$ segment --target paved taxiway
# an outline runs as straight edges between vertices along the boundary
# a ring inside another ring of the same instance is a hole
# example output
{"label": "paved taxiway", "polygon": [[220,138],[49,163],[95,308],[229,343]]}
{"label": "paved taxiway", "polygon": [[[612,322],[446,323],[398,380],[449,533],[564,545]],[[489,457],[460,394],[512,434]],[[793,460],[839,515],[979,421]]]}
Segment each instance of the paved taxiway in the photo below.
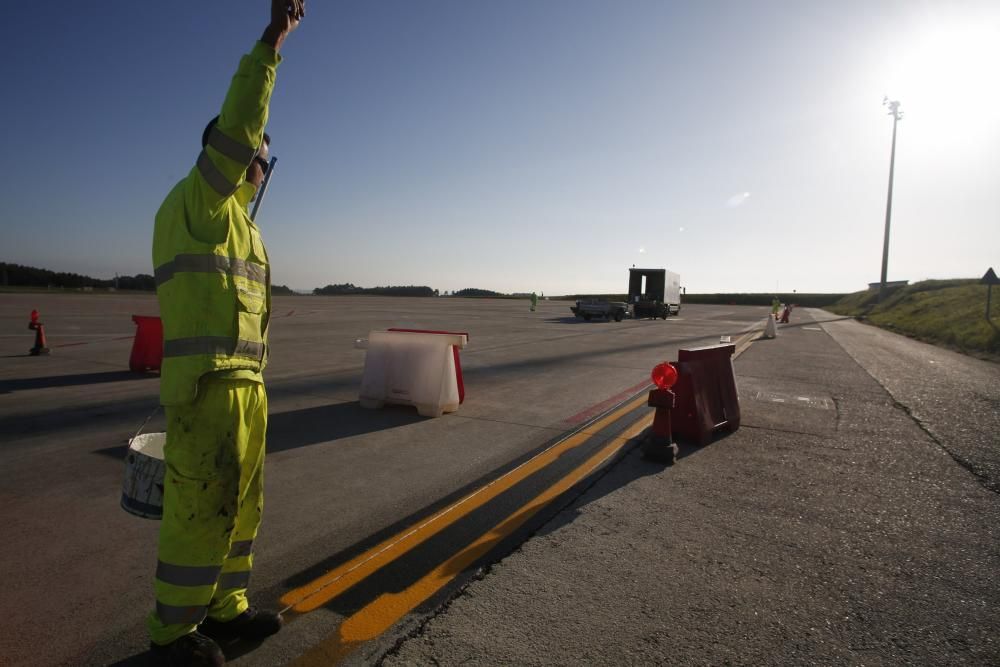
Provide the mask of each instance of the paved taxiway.
{"label": "paved taxiway", "polygon": [[[582,322],[572,318],[568,302],[543,301],[532,314],[526,301],[502,300],[286,297],[275,299],[271,362],[267,374],[270,408],[265,522],[256,546],[257,559],[251,591],[258,603],[272,605],[313,586],[324,574],[433,516],[575,434],[579,442],[544,465],[545,473],[511,481],[511,488],[440,532],[436,543],[423,545],[339,597],[319,598],[315,609],[296,616],[285,631],[242,659],[250,664],[274,664],[293,659],[329,637],[343,620],[383,594],[405,591],[440,562],[452,546],[487,530],[561,482],[568,493],[551,495],[553,510],[579,488],[566,478],[632,437],[646,411],[635,409],[580,436],[580,429],[643,388],[653,364],[675,357],[677,347],[717,343],[721,334],[736,337],[760,322],[767,309],[692,305],[667,321]],[[91,294],[47,295],[7,294],[0,301],[0,519],[5,527],[0,608],[4,622],[3,654],[15,664],[138,662],[146,644],[142,622],[150,606],[157,523],[128,516],[117,507],[125,442],[156,406],[158,382],[155,375],[134,375],[127,370],[134,314],[156,315],[156,301],[150,296]],[[356,396],[365,353],[353,346],[371,330],[390,327],[469,331],[470,343],[462,356],[467,398],[457,413],[437,419],[422,419],[411,408],[360,409]],[[428,599],[409,598],[399,618],[413,620],[457,587],[481,560],[471,559]],[[32,340],[26,324],[32,307],[40,310],[53,355],[41,358],[23,357]],[[508,550],[550,515],[540,511],[511,529],[492,549]],[[156,414],[147,428],[162,429],[162,414]]]}

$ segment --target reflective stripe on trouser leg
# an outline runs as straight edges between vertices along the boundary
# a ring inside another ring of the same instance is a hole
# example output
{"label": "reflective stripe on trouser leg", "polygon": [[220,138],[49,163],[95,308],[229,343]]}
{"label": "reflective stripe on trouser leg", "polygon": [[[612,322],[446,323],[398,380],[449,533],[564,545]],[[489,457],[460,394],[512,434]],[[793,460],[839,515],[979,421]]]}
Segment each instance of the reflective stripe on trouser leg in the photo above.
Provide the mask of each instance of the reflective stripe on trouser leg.
{"label": "reflective stripe on trouser leg", "polygon": [[258,411],[252,420],[241,477],[239,509],[230,547],[208,613],[213,619],[225,622],[233,619],[245,611],[248,606],[246,594],[253,562],[253,543],[261,521],[263,506],[263,474],[267,409],[267,400],[263,385],[258,385]]}
{"label": "reflective stripe on trouser leg", "polygon": [[[250,380],[207,380],[203,378],[195,401],[189,405],[166,408],[167,442],[164,449],[165,461],[164,509],[159,541],[157,575],[155,582],[156,608],[147,621],[151,638],[157,644],[168,643],[194,630],[207,614],[222,574],[215,581],[210,575],[212,569],[223,573],[236,531],[240,502],[247,494],[249,482],[263,463],[263,435],[266,424],[266,402],[261,384]],[[238,600],[246,607],[245,595]]]}

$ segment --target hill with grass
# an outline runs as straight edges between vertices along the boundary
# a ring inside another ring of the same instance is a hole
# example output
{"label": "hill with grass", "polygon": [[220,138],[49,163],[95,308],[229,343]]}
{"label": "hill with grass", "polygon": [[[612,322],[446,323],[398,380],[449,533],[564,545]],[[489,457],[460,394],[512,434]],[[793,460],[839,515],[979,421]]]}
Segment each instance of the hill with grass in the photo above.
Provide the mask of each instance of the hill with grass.
{"label": "hill with grass", "polygon": [[827,311],[854,317],[894,332],[976,356],[987,356],[995,360],[1000,359],[1000,285],[993,290],[990,321],[986,321],[987,286],[979,283],[979,279],[955,279],[951,280],[928,280],[897,288],[888,293],[883,302],[878,304],[878,290],[868,290],[847,295],[834,304],[825,307]]}

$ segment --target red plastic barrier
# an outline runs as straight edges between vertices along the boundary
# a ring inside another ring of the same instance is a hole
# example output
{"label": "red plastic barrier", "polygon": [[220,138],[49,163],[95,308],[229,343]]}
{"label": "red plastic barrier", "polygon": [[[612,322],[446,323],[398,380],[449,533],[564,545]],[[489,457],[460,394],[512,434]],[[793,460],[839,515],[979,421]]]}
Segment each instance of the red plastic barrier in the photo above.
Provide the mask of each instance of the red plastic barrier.
{"label": "red plastic barrier", "polygon": [[160,370],[163,356],[163,329],[160,317],[132,315],[132,320],[136,323],[137,327],[129,362],[129,369],[135,372],[144,372],[148,370]]}
{"label": "red plastic barrier", "polygon": [[[464,384],[460,361],[459,348],[453,346],[454,361],[456,372],[456,379],[459,397],[459,404],[464,403]],[[464,335],[468,338],[468,332],[457,332],[434,330],[425,330],[398,328],[389,328],[387,331],[410,333],[446,334],[453,335]]]}
{"label": "red plastic barrier", "polygon": [[678,351],[678,361],[675,365],[679,374],[677,383],[673,389],[677,403],[672,414],[672,428],[674,436],[703,445],[708,444],[716,430],[736,431],[740,423],[740,411],[732,360],[736,345],[727,344]]}

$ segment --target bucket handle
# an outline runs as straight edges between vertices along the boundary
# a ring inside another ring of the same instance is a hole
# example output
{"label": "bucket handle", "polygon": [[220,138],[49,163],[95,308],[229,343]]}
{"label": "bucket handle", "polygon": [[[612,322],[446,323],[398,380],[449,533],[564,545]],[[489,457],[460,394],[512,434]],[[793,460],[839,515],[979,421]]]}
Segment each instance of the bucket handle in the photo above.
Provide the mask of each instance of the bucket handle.
{"label": "bucket handle", "polygon": [[138,429],[132,439],[129,440],[130,443],[141,434],[143,430],[147,425],[151,419],[155,416],[162,406],[158,404],[153,411],[147,416]]}

